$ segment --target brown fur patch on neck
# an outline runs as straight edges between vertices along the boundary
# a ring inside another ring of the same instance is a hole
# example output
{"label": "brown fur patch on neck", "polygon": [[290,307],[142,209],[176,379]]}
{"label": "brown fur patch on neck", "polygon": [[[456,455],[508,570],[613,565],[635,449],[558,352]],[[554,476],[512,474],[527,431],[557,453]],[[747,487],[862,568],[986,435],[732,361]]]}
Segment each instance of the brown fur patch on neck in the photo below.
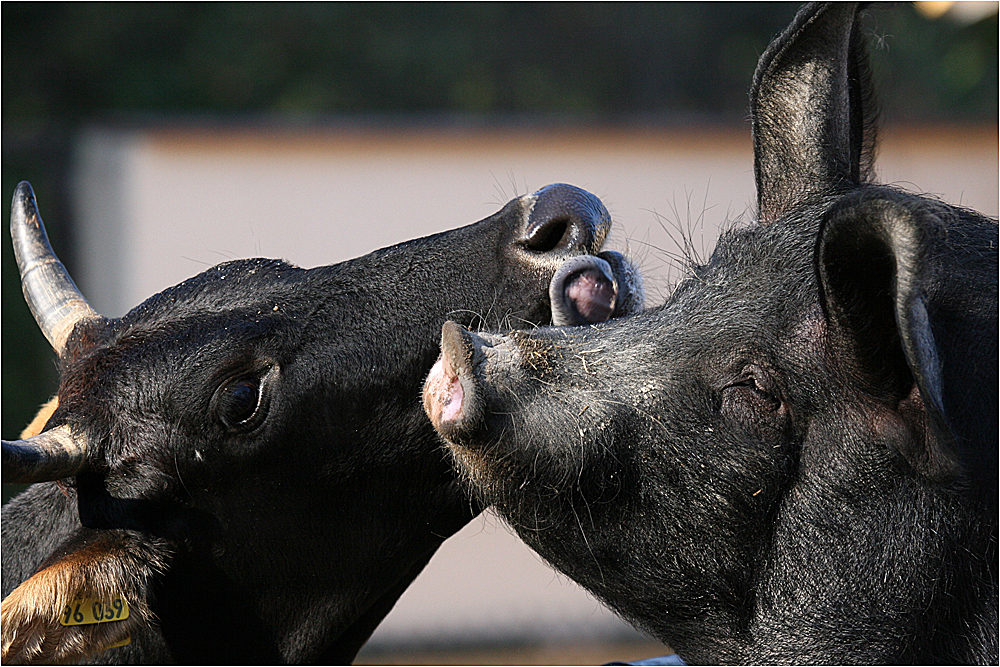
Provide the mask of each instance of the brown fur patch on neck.
{"label": "brown fur patch on neck", "polygon": [[[0,658],[4,663],[41,664],[74,661],[101,651],[130,634],[133,629],[156,621],[147,603],[148,588],[153,577],[165,570],[170,551],[165,544],[120,531],[107,531],[93,535],[58,555],[8,595],[0,605],[0,635],[2,639]],[[109,599],[120,596],[129,604],[129,619],[90,625],[64,626],[58,621],[65,608],[72,600],[87,598]]]}
{"label": "brown fur patch on neck", "polygon": [[40,408],[36,415],[20,434],[20,439],[26,439],[32,437],[41,433],[54,412],[58,407],[59,403],[58,396],[54,396]]}

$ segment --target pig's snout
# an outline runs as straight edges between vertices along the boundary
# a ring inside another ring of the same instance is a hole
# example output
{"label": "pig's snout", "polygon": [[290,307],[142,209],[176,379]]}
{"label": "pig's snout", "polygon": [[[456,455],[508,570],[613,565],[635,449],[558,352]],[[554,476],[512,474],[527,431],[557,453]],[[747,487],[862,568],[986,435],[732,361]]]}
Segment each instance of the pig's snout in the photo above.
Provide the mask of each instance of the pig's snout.
{"label": "pig's snout", "polygon": [[448,321],[442,326],[441,355],[432,368],[425,382],[423,392],[423,403],[425,411],[435,428],[440,434],[449,439],[475,428],[479,423],[482,409],[474,366],[477,337],[454,322]]}
{"label": "pig's snout", "polygon": [[571,325],[594,324],[606,321],[613,317],[620,317],[633,314],[642,310],[644,301],[644,290],[640,273],[630,261],[616,251],[604,251],[596,255],[582,255],[566,260],[555,273],[549,285],[549,293],[553,325]]}

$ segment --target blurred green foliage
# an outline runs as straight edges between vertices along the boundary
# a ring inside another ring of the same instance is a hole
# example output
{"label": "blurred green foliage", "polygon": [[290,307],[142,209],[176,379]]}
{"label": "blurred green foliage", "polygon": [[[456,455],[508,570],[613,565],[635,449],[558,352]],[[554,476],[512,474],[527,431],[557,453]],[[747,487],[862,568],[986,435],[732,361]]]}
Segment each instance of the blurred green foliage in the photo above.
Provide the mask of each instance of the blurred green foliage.
{"label": "blurred green foliage", "polygon": [[[786,3],[535,4],[387,3],[8,3],[3,4],[3,120],[39,126],[53,121],[73,123],[125,113],[263,113],[322,114],[392,112],[464,113],[577,112],[607,115],[695,113],[732,117],[745,113],[746,91],[758,55],[797,8]],[[867,22],[886,63],[882,94],[888,115],[905,119],[980,118],[996,113],[997,71],[997,15],[972,24],[922,18],[910,5],[876,8]]]}
{"label": "blurred green foliage", "polygon": [[[381,115],[421,114],[431,118],[471,117],[484,121],[558,114],[568,122],[746,123],[748,86],[759,54],[794,14],[797,5],[778,3],[539,4],[535,3],[360,4],[352,3],[2,3],[2,193],[11,194],[18,179],[33,181],[56,250],[73,273],[72,216],[66,188],[74,133],[82,124],[182,116],[279,117],[301,122],[342,114],[377,122]],[[997,122],[997,13],[970,23],[922,17],[910,4],[875,8],[867,21],[884,120]],[[10,244],[2,243],[2,433],[14,436],[55,388],[55,361],[22,302]]]}

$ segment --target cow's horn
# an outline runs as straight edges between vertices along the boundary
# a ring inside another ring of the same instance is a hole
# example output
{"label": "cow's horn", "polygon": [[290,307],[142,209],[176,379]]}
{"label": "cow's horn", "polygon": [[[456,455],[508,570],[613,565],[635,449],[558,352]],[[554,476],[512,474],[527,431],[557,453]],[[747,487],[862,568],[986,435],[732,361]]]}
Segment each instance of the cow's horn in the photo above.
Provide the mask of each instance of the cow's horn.
{"label": "cow's horn", "polygon": [[82,320],[100,317],[86,301],[68,273],[51,248],[39,213],[32,188],[28,182],[22,181],[17,187],[13,198],[11,216],[11,231],[16,261],[19,267],[24,297],[37,323],[57,354],[61,356],[67,340],[75,325]]}
{"label": "cow's horn", "polygon": [[2,459],[0,459],[0,469],[3,483],[29,483],[63,479],[75,475],[82,467],[85,461],[87,445],[86,440],[73,435],[68,425],[62,425],[27,439],[11,441],[2,440]]}

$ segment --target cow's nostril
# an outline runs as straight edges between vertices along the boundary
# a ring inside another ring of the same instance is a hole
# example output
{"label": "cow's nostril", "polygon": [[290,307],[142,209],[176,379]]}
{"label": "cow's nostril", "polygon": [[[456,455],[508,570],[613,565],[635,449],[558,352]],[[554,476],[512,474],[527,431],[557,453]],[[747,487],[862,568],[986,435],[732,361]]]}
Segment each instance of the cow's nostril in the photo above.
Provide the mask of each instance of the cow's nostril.
{"label": "cow's nostril", "polygon": [[525,241],[525,247],[533,251],[542,253],[549,252],[561,245],[568,234],[571,222],[569,217],[559,217],[548,221],[531,230]]}
{"label": "cow's nostril", "polygon": [[599,250],[611,226],[611,218],[600,199],[588,192],[572,185],[560,183],[544,187],[525,200],[531,205],[526,212],[523,230],[519,243],[526,250],[536,253],[553,253],[561,255],[570,255],[580,253],[593,253]]}

